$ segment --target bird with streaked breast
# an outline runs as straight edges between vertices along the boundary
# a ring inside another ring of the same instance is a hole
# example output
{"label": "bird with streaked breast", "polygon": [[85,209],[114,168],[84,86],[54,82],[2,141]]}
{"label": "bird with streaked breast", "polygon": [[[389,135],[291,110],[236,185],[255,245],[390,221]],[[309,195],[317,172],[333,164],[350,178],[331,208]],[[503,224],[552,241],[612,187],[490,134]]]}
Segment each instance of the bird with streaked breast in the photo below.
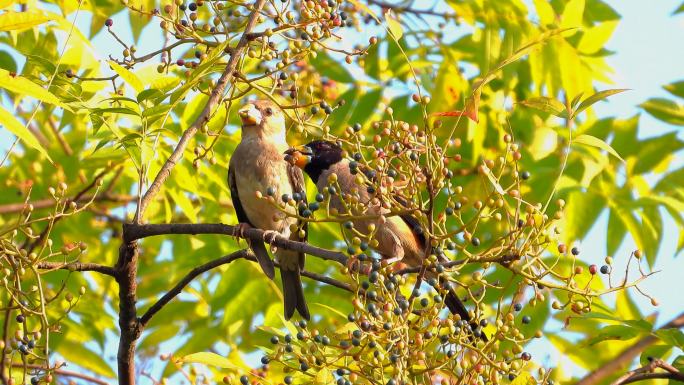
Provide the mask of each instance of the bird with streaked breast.
{"label": "bird with streaked breast", "polygon": [[[297,241],[305,241],[307,237],[305,224],[301,225],[295,216],[297,212],[297,207],[285,205],[282,212],[273,200],[269,200],[263,196],[280,197],[284,195],[292,196],[296,193],[300,195],[304,204],[306,203],[305,185],[302,170],[284,161],[282,154],[289,147],[286,141],[286,125],[284,113],[275,103],[267,100],[260,100],[249,103],[238,112],[242,123],[242,137],[230,159],[228,182],[230,187],[232,201],[239,221],[238,231],[242,232],[247,227],[259,228],[270,234],[275,234]],[[286,320],[292,317],[296,309],[303,318],[310,319],[309,311],[304,297],[300,273],[304,267],[304,254],[280,248],[275,251],[275,256],[280,266],[284,300],[284,313]],[[275,276],[274,265],[263,242],[255,241],[248,241],[263,272],[271,279]],[[303,231],[297,231],[300,226]]]}
{"label": "bird with streaked breast", "polygon": [[[391,211],[377,203],[373,204],[373,194],[364,186],[358,184],[356,176],[350,171],[350,161],[344,157],[344,151],[338,144],[324,140],[316,140],[305,145],[287,149],[285,160],[303,169],[321,191],[329,187],[329,178],[333,173],[341,191],[330,197],[330,208],[336,209],[338,213],[349,214],[353,216],[381,215],[383,219],[377,218],[352,219],[355,230],[365,235],[369,234],[369,225],[373,225],[375,229],[374,238],[378,241],[374,249],[385,261],[394,262],[400,261],[411,267],[421,266],[426,254],[426,240],[419,221],[410,214],[390,215]],[[463,320],[470,322],[472,317],[450,285],[446,282],[447,293],[445,303],[453,315],[457,314]],[[360,209],[347,212],[347,205],[340,199],[340,195],[357,194]],[[438,278],[437,274],[431,271],[426,271],[426,278]],[[395,194],[393,198],[405,207],[404,199]],[[471,321],[471,327],[477,329],[478,325]],[[487,337],[482,333],[481,338],[486,341]],[[447,262],[443,256],[440,262]]]}

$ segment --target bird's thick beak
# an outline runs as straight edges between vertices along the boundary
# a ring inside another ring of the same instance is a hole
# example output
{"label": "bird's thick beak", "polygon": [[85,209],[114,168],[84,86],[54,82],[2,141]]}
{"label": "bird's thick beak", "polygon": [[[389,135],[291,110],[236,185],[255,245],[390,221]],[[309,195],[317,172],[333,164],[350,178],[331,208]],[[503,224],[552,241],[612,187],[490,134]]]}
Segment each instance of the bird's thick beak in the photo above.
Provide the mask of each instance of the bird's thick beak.
{"label": "bird's thick beak", "polygon": [[253,104],[249,104],[244,107],[237,112],[242,120],[243,126],[258,125],[261,123],[262,119],[261,113]]}
{"label": "bird's thick beak", "polygon": [[306,146],[302,145],[302,146],[293,147],[285,151],[285,160],[290,163],[302,169],[311,162],[311,158],[312,152],[310,148]]}

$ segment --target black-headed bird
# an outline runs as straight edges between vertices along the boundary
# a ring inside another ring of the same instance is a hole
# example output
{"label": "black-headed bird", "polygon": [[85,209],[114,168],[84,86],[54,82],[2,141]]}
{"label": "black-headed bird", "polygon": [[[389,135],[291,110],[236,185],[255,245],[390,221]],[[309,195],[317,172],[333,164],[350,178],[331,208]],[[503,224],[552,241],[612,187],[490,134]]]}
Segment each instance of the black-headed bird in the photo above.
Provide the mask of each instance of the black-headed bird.
{"label": "black-headed bird", "polygon": [[[421,266],[427,251],[426,239],[419,221],[411,214],[389,215],[391,211],[378,204],[372,204],[373,194],[369,192],[367,186],[358,184],[356,176],[351,172],[349,160],[345,158],[343,149],[335,143],[324,140],[317,140],[305,145],[290,149],[285,152],[287,161],[303,169],[321,191],[327,188],[332,174],[341,191],[330,197],[329,208],[355,216],[365,216],[365,218],[351,220],[354,229],[367,236],[369,225],[375,228],[373,236],[378,242],[374,249],[386,261],[400,261],[411,267]],[[471,321],[471,316],[451,286],[446,284],[447,292],[445,303],[452,314],[458,314],[462,320]],[[357,194],[360,210],[348,210],[349,205],[339,197]],[[438,278],[434,272],[428,271],[426,277]],[[395,200],[405,206],[401,197],[395,195]],[[470,322],[471,328],[477,328],[477,324]],[[483,332],[482,338],[486,340]]]}
{"label": "black-headed bird", "polygon": [[[285,117],[281,109],[273,102],[266,100],[260,100],[249,103],[238,111],[242,124],[242,137],[230,159],[228,180],[233,203],[239,223],[237,230],[241,232],[248,227],[253,227],[297,241],[306,241],[306,226],[299,232],[300,223],[294,216],[298,207],[286,204],[282,209],[276,206],[275,200],[266,198],[298,195],[301,202],[306,202],[305,185],[302,170],[283,160],[282,153],[287,150]],[[304,319],[309,319],[310,315],[304,296],[300,273],[304,267],[305,254],[279,248],[275,252],[275,256],[280,266],[284,300],[284,314],[286,319],[291,318],[296,309]],[[271,279],[275,276],[274,265],[263,242],[248,241],[264,273]]]}

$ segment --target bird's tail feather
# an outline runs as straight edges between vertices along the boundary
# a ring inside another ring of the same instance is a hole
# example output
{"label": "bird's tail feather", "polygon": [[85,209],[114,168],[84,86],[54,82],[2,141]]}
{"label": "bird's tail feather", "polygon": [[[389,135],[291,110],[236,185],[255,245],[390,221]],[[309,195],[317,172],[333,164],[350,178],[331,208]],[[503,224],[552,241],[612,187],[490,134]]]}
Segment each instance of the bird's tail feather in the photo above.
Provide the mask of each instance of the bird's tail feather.
{"label": "bird's tail feather", "polygon": [[310,320],[310,315],[305,299],[302,286],[300,273],[298,269],[290,270],[281,268],[281,275],[284,299],[284,314],[286,319],[290,319],[294,314],[295,308],[305,320]]}
{"label": "bird's tail feather", "polygon": [[249,244],[251,248],[255,255],[256,259],[265,275],[272,280],[275,275],[275,267],[273,262],[269,255],[263,242],[255,241],[251,241]]}
{"label": "bird's tail feather", "polygon": [[[462,301],[458,297],[456,293],[453,288],[448,285],[443,285],[448,288],[445,298],[444,303],[449,309],[452,314],[458,314],[462,320],[471,321],[471,318],[469,313]],[[470,322],[470,327],[474,330],[480,326],[476,322]],[[488,339],[483,331],[479,337],[487,343]]]}

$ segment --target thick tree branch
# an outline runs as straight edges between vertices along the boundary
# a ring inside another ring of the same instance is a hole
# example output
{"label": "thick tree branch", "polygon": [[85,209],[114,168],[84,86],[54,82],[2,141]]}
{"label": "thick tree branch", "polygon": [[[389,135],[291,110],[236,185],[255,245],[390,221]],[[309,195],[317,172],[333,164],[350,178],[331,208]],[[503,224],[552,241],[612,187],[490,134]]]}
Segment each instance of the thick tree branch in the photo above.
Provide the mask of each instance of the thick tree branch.
{"label": "thick tree branch", "polygon": [[[148,224],[144,225],[130,224],[124,224],[124,242],[130,242],[147,237],[160,235],[177,234],[220,234],[232,236],[236,236],[237,231],[235,226],[223,224]],[[268,233],[256,228],[252,228],[244,231],[242,235],[245,238],[256,241],[267,242],[275,246],[294,251],[302,252],[322,259],[334,261],[344,265],[346,265],[348,258],[342,253],[314,246],[307,243],[292,241],[287,238],[277,235],[273,237],[272,233]]]}
{"label": "thick tree branch", "polygon": [[[595,385],[601,382],[608,377],[617,373],[627,366],[647,347],[655,343],[658,339],[653,335],[648,335],[621,353],[611,361],[594,371],[590,373],[580,380],[576,385]],[[677,328],[684,327],[684,313],[681,313],[680,315],[666,324],[660,329]]]}
{"label": "thick tree branch", "polygon": [[116,276],[116,271],[113,267],[92,263],[70,262],[71,263],[51,262],[39,262],[37,265],[38,269],[45,270],[58,270],[81,271],[91,271],[96,272],[114,277]]}
{"label": "thick tree branch", "polygon": [[138,250],[135,242],[124,242],[120,247],[118,260],[115,268],[117,272],[115,278],[119,286],[119,317],[120,335],[118,352],[117,356],[118,376],[119,385],[133,385],[136,383],[135,372],[135,344],[142,331],[138,323],[136,308],[137,293],[137,270]]}
{"label": "thick tree branch", "polygon": [[226,86],[232,79],[239,60],[249,43],[249,35],[257,24],[259,13],[267,0],[256,0],[249,17],[243,33],[235,48],[231,51],[231,56],[224,71],[218,80],[216,86],[213,90],[209,99],[203,110],[192,124],[185,130],[171,155],[159,171],[151,185],[140,201],[137,208],[134,223],[140,223],[149,204],[156,196],[159,192],[163,184],[170,174],[175,165],[182,157],[184,152],[190,141],[201,127],[208,122],[214,110],[220,103],[223,97]]}

